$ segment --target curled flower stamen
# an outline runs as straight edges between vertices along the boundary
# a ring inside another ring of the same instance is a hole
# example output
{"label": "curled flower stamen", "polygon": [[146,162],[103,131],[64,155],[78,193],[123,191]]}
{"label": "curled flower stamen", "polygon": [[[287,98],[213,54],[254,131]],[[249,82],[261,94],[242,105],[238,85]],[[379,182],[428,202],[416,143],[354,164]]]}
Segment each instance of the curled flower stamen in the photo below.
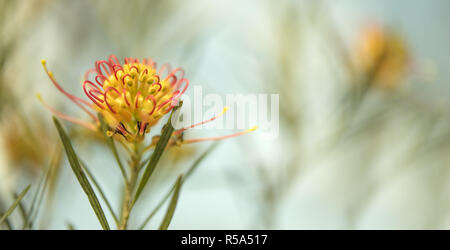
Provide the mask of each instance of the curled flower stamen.
{"label": "curled flower stamen", "polygon": [[[179,93],[179,91],[176,91],[170,98],[159,105],[157,111],[161,110],[164,106],[173,101],[176,101],[176,99],[175,99]],[[176,106],[176,104],[174,105],[172,104],[171,106]]]}
{"label": "curled flower stamen", "polygon": [[105,101],[101,99],[97,96],[94,94],[97,94],[101,96],[105,95],[104,94],[104,93],[100,91],[95,89],[92,89],[88,91],[91,96],[92,97],[94,98],[98,101],[102,103]]}
{"label": "curled flower stamen", "polygon": [[149,95],[145,98],[146,102],[148,99],[151,99],[153,107],[151,111],[150,113],[149,111],[149,115],[152,115],[154,112],[156,108],[156,102],[157,104],[155,97],[153,95]]}
{"label": "curled flower stamen", "polygon": [[172,87],[175,85],[176,85],[176,84],[178,80],[176,76],[174,75],[173,74],[170,78],[166,78],[169,82]]}
{"label": "curled flower stamen", "polygon": [[[111,66],[108,61],[102,60],[96,62],[96,69],[98,74],[101,75],[110,75],[112,74],[112,70]],[[102,70],[104,71],[106,72],[102,72]]]}
{"label": "curled flower stamen", "polygon": [[155,75],[154,74],[153,79],[157,79],[153,82],[156,83],[158,83],[156,84],[160,83],[160,76],[159,75]]}
{"label": "curled flower stamen", "polygon": [[[95,78],[95,80],[100,87],[103,87],[103,83],[107,80],[109,79],[103,75],[97,75]],[[99,78],[103,79],[104,80],[100,80],[99,82]]]}
{"label": "curled flower stamen", "polygon": [[167,71],[168,75],[170,71],[171,73],[171,66],[168,64],[166,63],[162,65],[158,72],[158,75],[162,76],[165,70],[167,69]]}
{"label": "curled flower stamen", "polygon": [[96,85],[91,82],[87,80],[83,82],[83,89],[88,98],[91,99],[92,102],[99,107],[99,108],[104,109],[103,105],[97,102],[93,96],[91,96],[91,93],[86,89],[88,84],[95,89],[99,91],[101,90],[96,86]]}
{"label": "curled flower stamen", "polygon": [[108,92],[111,90],[114,90],[120,97],[120,93],[116,88],[112,87],[108,87],[105,91],[104,93],[104,97],[105,103],[108,107],[112,113],[116,114],[117,113],[112,107],[109,103],[107,97]]}
{"label": "curled flower stamen", "polygon": [[85,82],[84,80],[83,86],[88,85],[94,89],[95,89],[100,91],[101,89],[96,85],[92,82],[88,80],[86,80]]}
{"label": "curled flower stamen", "polygon": [[90,69],[84,74],[84,80],[89,80],[89,75],[93,73],[96,73],[96,69],[94,68]]}
{"label": "curled flower stamen", "polygon": [[126,83],[125,82],[126,77],[130,77],[132,81],[133,79],[130,74],[127,74],[123,76],[122,78],[122,82],[125,86]]}
{"label": "curled flower stamen", "polygon": [[[121,65],[114,64],[113,66],[112,64],[112,68],[115,73],[120,70],[124,70],[123,69]],[[117,68],[119,69],[116,69]]]}
{"label": "curled flower stamen", "polygon": [[123,99],[124,99],[126,104],[129,106],[130,106],[130,104],[126,96],[127,92],[125,88],[122,90],[123,94]]}
{"label": "curled flower stamen", "polygon": [[158,85],[160,87],[155,91],[158,92],[161,90],[162,86],[160,83],[153,83],[152,86]]}
{"label": "curled flower stamen", "polygon": [[130,67],[130,71],[133,69],[135,69],[138,74],[139,72],[139,70],[137,66],[134,65]]}
{"label": "curled flower stamen", "polygon": [[[119,65],[113,65],[112,68],[114,72],[115,79],[117,80],[120,78],[118,78],[117,74],[119,71],[123,71],[123,68]],[[119,69],[116,69],[117,68]]]}
{"label": "curled flower stamen", "polygon": [[[177,68],[171,72],[169,74],[165,79],[165,80],[169,80],[167,79],[174,77],[172,76],[176,76],[176,74],[176,73],[181,72],[181,74],[178,78],[176,77],[174,78],[176,79],[180,79],[180,81],[184,79],[184,75],[185,73],[183,68],[179,67]],[[176,80],[174,84],[178,84],[177,85],[180,83],[177,83]]]}
{"label": "curled flower stamen", "polygon": [[149,66],[153,68],[154,69],[156,69],[156,62],[155,62],[150,58],[144,58],[143,62],[144,64]]}
{"label": "curled flower stamen", "polygon": [[112,66],[113,64],[113,68],[114,70],[114,66],[120,66],[120,62],[116,55],[112,55],[109,57],[109,61]]}
{"label": "curled flower stamen", "polygon": [[189,80],[185,78],[183,78],[177,85],[175,88],[177,91],[178,89],[183,82],[185,82],[185,85],[183,89],[180,93],[180,95],[183,95],[189,86]]}

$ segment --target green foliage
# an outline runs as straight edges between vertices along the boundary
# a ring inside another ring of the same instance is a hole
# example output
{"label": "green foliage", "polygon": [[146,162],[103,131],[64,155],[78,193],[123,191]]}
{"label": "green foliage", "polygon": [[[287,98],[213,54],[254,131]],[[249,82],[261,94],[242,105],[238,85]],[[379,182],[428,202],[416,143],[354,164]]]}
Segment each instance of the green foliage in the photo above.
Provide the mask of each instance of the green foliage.
{"label": "green foliage", "polygon": [[83,169],[86,173],[88,177],[96,188],[99,193],[101,197],[104,201],[114,220],[117,225],[119,224],[119,221],[117,216],[114,211],[111,204],[107,198],[103,190],[96,179],[91,172],[87,166],[84,162],[80,160],[81,165]]}
{"label": "green foliage", "polygon": [[159,230],[167,230],[168,226],[169,226],[174,214],[177,204],[182,183],[183,178],[182,175],[180,175],[177,180],[174,186],[175,188],[175,190],[171,200],[169,206],[163,219],[159,228]]}
{"label": "green foliage", "polygon": [[69,138],[63,128],[59,121],[55,118],[53,118],[56,127],[60,136],[62,142],[64,146],[68,159],[72,169],[78,180],[83,190],[86,194],[93,209],[103,229],[109,230],[110,228],[100,203],[81,166],[78,158],[73,148]]}
{"label": "green foliage", "polygon": [[[183,183],[188,177],[190,177],[195,170],[206,157],[216,148],[219,143],[220,142],[215,142],[212,146],[201,155],[191,166],[186,173],[184,178],[182,179]],[[158,204],[147,217],[139,229],[143,230],[148,223],[159,210],[163,205],[169,198],[172,193],[175,190],[177,181],[168,192]]]}
{"label": "green foliage", "polygon": [[14,202],[5,213],[5,214],[0,217],[0,226],[4,221],[8,220],[7,219],[12,213],[15,209],[20,203],[23,198],[27,193],[29,190],[31,186],[32,185],[28,185],[18,196],[17,198]]}
{"label": "green foliage", "polygon": [[133,204],[136,202],[146,185],[148,181],[155,169],[163,153],[167,147],[167,145],[174,131],[174,127],[173,127],[171,122],[173,114],[175,113],[177,109],[181,107],[181,104],[174,108],[167,122],[163,127],[161,136],[156,146],[154,151],[151,156],[150,160],[144,171],[143,175],[141,179],[134,198]]}

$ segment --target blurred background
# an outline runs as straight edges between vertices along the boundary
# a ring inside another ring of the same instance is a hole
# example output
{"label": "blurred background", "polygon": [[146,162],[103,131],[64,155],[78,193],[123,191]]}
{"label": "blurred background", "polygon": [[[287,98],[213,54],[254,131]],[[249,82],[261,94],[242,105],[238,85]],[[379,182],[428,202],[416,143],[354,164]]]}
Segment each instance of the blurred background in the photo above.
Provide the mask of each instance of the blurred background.
{"label": "blurred background", "polygon": [[[203,86],[203,93],[272,93],[280,95],[280,136],[270,141],[256,131],[248,135],[224,141],[205,159],[183,187],[171,229],[450,229],[450,99],[449,21],[450,2],[446,0],[377,0],[230,1],[182,0],[149,1],[91,0],[0,0],[0,213],[14,201],[14,196],[31,182],[33,187],[23,201],[24,211],[34,206],[33,228],[50,229],[100,229],[98,222],[61,149],[49,112],[37,101],[36,94],[40,93],[47,103],[75,117],[88,118],[53,87],[39,61],[44,58],[63,87],[78,96],[84,97],[81,84],[83,74],[99,60],[115,54],[119,57],[152,57],[155,61],[184,67],[191,84]],[[65,123],[70,131],[76,151],[90,167],[110,200],[118,207],[121,177],[112,156],[99,138],[81,128]],[[172,149],[165,156],[131,224],[139,224],[171,186],[177,174],[193,163],[211,144],[205,143]],[[185,136],[193,138],[227,132],[194,130]],[[160,212],[147,228],[155,228],[164,214]],[[10,224],[21,224],[19,210],[11,218]]]}

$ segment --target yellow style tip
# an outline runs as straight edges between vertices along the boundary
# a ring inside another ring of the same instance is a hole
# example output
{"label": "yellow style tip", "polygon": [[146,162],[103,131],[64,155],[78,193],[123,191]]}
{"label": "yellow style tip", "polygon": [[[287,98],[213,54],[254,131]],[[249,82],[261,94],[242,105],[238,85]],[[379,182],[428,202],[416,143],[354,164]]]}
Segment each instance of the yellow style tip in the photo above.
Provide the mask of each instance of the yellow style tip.
{"label": "yellow style tip", "polygon": [[36,96],[39,102],[47,108],[49,108],[49,107],[48,105],[42,97],[40,93],[36,93]]}
{"label": "yellow style tip", "polygon": [[254,131],[258,129],[258,126],[254,126],[247,131],[250,132]]}
{"label": "yellow style tip", "polygon": [[40,93],[36,93],[36,96],[39,102],[45,106],[48,107],[48,105],[42,97]]}
{"label": "yellow style tip", "polygon": [[46,63],[47,63],[45,59],[43,59],[42,58],[41,63],[46,73],[47,72],[48,74],[48,68],[47,70]]}
{"label": "yellow style tip", "polygon": [[221,116],[228,111],[229,107],[227,106],[225,106],[220,114],[215,117],[217,118]]}

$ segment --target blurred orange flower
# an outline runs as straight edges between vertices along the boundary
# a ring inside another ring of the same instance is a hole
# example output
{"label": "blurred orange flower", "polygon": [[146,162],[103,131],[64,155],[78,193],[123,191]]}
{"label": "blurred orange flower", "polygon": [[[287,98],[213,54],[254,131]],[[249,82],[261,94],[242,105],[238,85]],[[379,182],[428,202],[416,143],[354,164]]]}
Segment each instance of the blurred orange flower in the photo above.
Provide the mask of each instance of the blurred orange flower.
{"label": "blurred orange flower", "polygon": [[366,26],[362,31],[357,42],[355,49],[355,62],[357,71],[373,82],[376,86],[384,88],[392,88],[397,86],[404,78],[407,72],[410,60],[409,51],[403,37],[396,33],[382,28],[381,26],[374,24]]}

